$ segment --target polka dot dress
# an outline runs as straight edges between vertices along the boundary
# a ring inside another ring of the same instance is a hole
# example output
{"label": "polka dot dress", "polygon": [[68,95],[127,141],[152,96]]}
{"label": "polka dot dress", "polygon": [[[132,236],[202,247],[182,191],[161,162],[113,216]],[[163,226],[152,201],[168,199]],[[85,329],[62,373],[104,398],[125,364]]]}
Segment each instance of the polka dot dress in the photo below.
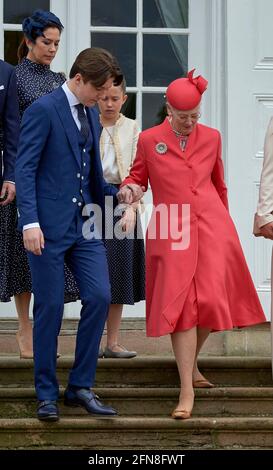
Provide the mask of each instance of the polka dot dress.
{"label": "polka dot dress", "polygon": [[105,239],[104,242],[106,248],[109,272],[111,288],[111,304],[124,304],[131,305],[145,299],[145,253],[143,235],[139,213],[137,211],[137,218],[134,233],[128,234],[128,238],[120,239],[119,232],[122,233],[119,227],[120,216],[113,216],[110,203],[110,208],[106,207],[106,211],[105,215],[106,221],[106,226],[115,227],[113,238]]}
{"label": "polka dot dress", "polygon": [[[0,207],[0,301],[5,302],[10,301],[12,296],[19,293],[32,291],[31,275],[26,252],[23,245],[22,234],[16,230],[17,222],[17,216],[16,203],[14,202],[8,206]],[[20,112],[21,118],[26,108],[41,96],[51,92],[63,84],[65,77],[62,73],[56,73],[50,70],[49,66],[35,63],[25,58],[16,68],[16,72]],[[79,299],[79,294],[76,282],[70,270],[65,265],[65,302],[70,302]]]}

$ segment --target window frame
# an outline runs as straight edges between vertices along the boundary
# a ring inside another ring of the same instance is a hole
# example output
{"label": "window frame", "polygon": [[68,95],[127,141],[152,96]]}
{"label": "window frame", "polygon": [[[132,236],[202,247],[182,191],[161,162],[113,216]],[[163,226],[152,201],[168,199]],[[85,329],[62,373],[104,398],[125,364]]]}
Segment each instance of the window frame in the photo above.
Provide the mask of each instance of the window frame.
{"label": "window frame", "polygon": [[[148,93],[155,93],[164,94],[166,90],[165,86],[160,87],[154,86],[143,86],[143,34],[164,35],[168,35],[172,34],[185,35],[189,36],[190,30],[189,28],[151,28],[143,27],[143,0],[136,0],[136,27],[125,27],[93,26],[89,25],[89,33],[91,39],[91,33],[99,32],[136,33],[136,86],[127,88],[128,93],[136,93],[136,118],[141,127],[142,124],[143,94]],[[90,5],[90,10],[92,0],[87,0]],[[89,20],[91,17],[91,11],[89,11]],[[189,10],[190,8],[190,2],[189,0]]]}
{"label": "window frame", "polygon": [[[128,87],[128,93],[136,93],[136,117],[141,127],[142,123],[142,95],[146,93],[165,94],[166,87],[143,86],[143,69],[142,65],[143,49],[143,34],[154,34],[167,35],[171,34],[188,35],[188,65],[189,69],[196,67],[196,73],[202,73],[216,89],[216,96],[211,96],[211,85],[204,96],[202,108],[202,120],[222,128],[224,124],[222,114],[216,106],[222,87],[219,82],[222,78],[222,71],[217,67],[222,60],[219,56],[219,50],[222,54],[222,47],[218,50],[215,45],[217,37],[218,44],[222,41],[219,27],[223,25],[221,16],[225,11],[225,5],[219,6],[218,0],[207,0],[200,4],[200,0],[189,0],[189,28],[147,28],[143,27],[143,0],[136,0],[136,27],[119,27],[91,26],[91,0],[50,0],[50,8],[56,15],[60,17],[64,27],[58,53],[52,64],[52,70],[65,72],[67,76],[73,62],[78,53],[91,45],[91,30],[95,32],[131,32],[136,34],[136,87]],[[21,25],[3,23],[3,5],[5,0],[0,0],[0,57],[4,57],[4,31],[21,31]]]}
{"label": "window frame", "polygon": [[[67,56],[66,52],[67,30],[67,20],[66,22],[67,14],[67,0],[50,0],[50,10],[54,12],[61,20],[62,24],[64,25],[64,29],[62,33],[62,37],[59,48],[58,53],[52,64],[52,70],[57,71],[67,72]],[[5,23],[3,22],[4,6],[4,2],[9,0],[0,0],[0,58],[4,57],[4,35],[6,31],[22,31],[22,24]]]}

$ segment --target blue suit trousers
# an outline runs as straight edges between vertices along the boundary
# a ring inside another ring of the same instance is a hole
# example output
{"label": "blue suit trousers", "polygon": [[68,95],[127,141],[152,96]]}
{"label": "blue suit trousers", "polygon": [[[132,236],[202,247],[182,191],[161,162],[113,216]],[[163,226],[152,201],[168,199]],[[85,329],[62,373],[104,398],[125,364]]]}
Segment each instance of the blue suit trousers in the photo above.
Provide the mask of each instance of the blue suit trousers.
{"label": "blue suit trousers", "polygon": [[76,341],[75,360],[69,378],[69,384],[79,387],[91,387],[94,383],[99,346],[111,299],[108,269],[105,249],[102,240],[95,239],[87,240],[82,236],[82,226],[85,220],[78,212],[64,237],[58,241],[45,239],[45,247],[40,257],[29,252],[29,260],[32,276],[34,299],[34,362],[35,386],[38,400],[57,400],[59,392],[59,388],[56,373],[57,343],[62,321],[64,302],[64,259],[73,273],[79,288],[82,305]]}

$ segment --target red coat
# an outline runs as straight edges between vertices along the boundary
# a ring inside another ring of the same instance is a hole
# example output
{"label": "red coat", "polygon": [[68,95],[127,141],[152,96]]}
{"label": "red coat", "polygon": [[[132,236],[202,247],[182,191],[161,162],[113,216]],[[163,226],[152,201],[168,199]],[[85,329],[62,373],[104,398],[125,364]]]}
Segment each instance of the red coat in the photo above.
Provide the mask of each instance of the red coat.
{"label": "red coat", "polygon": [[[149,240],[149,232],[155,221],[152,214],[146,237],[146,316],[148,336],[161,336],[179,330],[191,328],[196,325],[216,331],[233,328],[235,326],[247,326],[266,321],[246,263],[234,224],[228,212],[227,191],[224,179],[223,165],[221,155],[221,136],[217,130],[197,124],[188,139],[185,151],[181,150],[178,139],[166,119],[162,124],[144,131],[140,134],[135,162],[128,177],[124,180],[123,185],[130,182],[147,187],[150,181],[155,209],[160,204],[165,204],[169,210],[171,204],[190,204],[190,242],[188,248],[183,250],[173,250],[173,242],[177,242],[170,233],[170,228],[167,222],[167,238],[161,240],[159,223],[156,227],[156,237]],[[178,217],[179,228],[183,228],[181,210]]]}

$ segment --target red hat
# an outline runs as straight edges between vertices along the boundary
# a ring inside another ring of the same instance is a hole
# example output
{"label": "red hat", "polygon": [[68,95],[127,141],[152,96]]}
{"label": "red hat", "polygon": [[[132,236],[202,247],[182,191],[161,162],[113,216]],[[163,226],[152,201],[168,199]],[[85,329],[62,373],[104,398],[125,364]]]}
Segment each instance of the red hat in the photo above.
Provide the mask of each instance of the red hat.
{"label": "red hat", "polygon": [[200,75],[193,79],[193,74],[196,69],[192,69],[188,74],[186,78],[179,78],[170,83],[168,87],[166,92],[166,96],[168,103],[176,109],[184,111],[193,109],[200,103],[202,95],[207,87],[208,81]]}

